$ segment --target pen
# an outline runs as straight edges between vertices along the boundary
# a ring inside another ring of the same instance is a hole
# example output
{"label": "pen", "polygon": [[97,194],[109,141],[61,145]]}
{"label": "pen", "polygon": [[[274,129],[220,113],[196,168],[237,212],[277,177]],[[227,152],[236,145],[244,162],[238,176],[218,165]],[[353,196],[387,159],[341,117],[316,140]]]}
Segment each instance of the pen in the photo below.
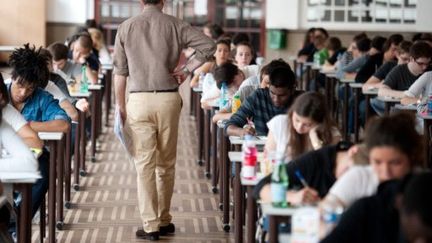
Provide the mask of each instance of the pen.
{"label": "pen", "polygon": [[300,171],[298,169],[297,171],[296,169],[295,174],[300,181],[304,187],[309,187],[309,186],[305,179],[302,175]]}

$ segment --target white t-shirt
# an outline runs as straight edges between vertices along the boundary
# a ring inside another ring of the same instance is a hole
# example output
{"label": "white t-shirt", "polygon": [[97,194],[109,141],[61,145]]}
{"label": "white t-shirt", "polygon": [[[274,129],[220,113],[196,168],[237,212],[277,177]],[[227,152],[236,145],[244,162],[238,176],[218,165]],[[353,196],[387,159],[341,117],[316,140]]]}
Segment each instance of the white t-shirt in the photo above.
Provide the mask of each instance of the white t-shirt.
{"label": "white t-shirt", "polygon": [[[271,120],[267,122],[267,126],[269,130],[272,134],[275,140],[276,146],[276,153],[284,154],[289,140],[288,125],[288,115],[284,114],[280,115],[278,115],[272,118]],[[292,160],[291,159],[291,157],[287,158],[288,161]],[[291,153],[286,153],[289,154]]]}
{"label": "white t-shirt", "polygon": [[27,124],[27,122],[21,113],[12,106],[13,105],[7,104],[2,110],[2,121],[4,121],[10,125],[16,133],[17,132],[23,127],[23,126]]}
{"label": "white t-shirt", "polygon": [[0,172],[34,172],[38,171],[38,164],[33,154],[27,146],[11,127],[8,123],[2,122],[0,126],[0,151],[6,150],[7,155],[3,155],[3,151],[0,155]]}
{"label": "white t-shirt", "polygon": [[355,166],[351,168],[337,180],[328,193],[338,198],[345,206],[347,208],[351,205],[357,200],[364,197],[370,196],[376,193],[379,182],[378,178],[371,166]]}
{"label": "white t-shirt", "polygon": [[53,94],[54,99],[57,99],[59,102],[60,103],[67,99],[67,98],[57,85],[55,85],[55,83],[51,81],[48,81],[48,83],[46,87],[45,86],[45,91],[49,92],[52,96]]}

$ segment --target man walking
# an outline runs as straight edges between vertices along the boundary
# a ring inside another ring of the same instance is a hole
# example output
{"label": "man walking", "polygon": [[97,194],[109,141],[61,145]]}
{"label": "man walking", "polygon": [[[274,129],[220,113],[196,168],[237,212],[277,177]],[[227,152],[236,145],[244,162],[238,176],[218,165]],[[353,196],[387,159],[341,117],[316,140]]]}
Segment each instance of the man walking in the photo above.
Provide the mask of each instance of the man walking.
{"label": "man walking", "polygon": [[[133,145],[132,156],[137,172],[137,181],[139,209],[143,223],[143,229],[139,229],[135,234],[139,238],[154,240],[158,240],[160,235],[174,233],[175,227],[171,222],[170,207],[174,184],[177,140],[179,118],[182,105],[182,101],[178,91],[178,87],[189,73],[212,56],[215,50],[215,43],[200,31],[195,29],[188,24],[171,16],[162,13],[165,0],[141,0],[143,7],[142,13],[125,21],[119,26],[115,42],[114,55],[114,74],[116,101],[126,128],[130,133]],[[195,56],[183,67],[175,71],[182,50],[188,47],[195,49]],[[126,80],[129,95],[127,105],[125,101]]]}

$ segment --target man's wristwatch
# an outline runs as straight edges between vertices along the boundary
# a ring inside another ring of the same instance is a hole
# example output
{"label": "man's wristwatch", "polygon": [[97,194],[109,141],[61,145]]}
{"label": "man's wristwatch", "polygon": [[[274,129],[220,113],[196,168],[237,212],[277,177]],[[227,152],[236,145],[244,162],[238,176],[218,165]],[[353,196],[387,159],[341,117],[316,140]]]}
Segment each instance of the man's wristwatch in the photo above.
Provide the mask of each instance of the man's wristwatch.
{"label": "man's wristwatch", "polygon": [[186,68],[188,67],[184,67],[182,70],[185,75],[188,76],[191,72]]}

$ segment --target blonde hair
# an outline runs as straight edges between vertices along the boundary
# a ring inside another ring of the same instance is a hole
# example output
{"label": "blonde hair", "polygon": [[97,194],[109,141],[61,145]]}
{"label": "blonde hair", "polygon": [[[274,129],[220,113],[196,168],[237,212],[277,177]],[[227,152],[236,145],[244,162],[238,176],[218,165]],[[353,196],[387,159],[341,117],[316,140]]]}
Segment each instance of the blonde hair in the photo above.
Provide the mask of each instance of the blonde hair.
{"label": "blonde hair", "polygon": [[105,46],[105,44],[103,34],[99,29],[93,28],[89,28],[88,31],[90,35],[93,42],[93,47],[97,50],[99,50]]}

